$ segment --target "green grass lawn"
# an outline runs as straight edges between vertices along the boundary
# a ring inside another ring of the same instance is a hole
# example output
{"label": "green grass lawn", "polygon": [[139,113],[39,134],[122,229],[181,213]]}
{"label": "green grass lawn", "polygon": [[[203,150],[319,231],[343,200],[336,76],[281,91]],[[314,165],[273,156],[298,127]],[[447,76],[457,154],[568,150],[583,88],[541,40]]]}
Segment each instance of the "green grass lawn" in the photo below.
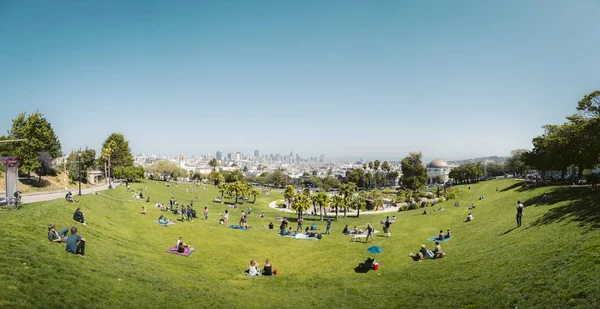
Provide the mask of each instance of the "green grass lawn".
{"label": "green grass lawn", "polygon": [[[344,226],[374,224],[376,229],[383,230],[379,223],[387,214],[352,216],[334,221],[331,235],[317,241],[297,240],[276,235],[278,231],[261,228],[270,222],[279,225],[275,218],[283,214],[266,206],[270,201],[282,199],[281,192],[272,191],[269,196],[260,195],[256,204],[246,204],[230,213],[230,223],[236,224],[242,209],[254,208],[248,222],[254,228],[247,231],[234,230],[218,224],[217,215],[229,207],[212,201],[219,193],[211,185],[207,191],[186,184],[168,188],[161,182],[131,183],[131,188],[147,187],[152,204],[133,199],[124,186],[96,195],[82,196],[79,204],[86,215],[87,227],[71,220],[75,205],[60,200],[25,205],[19,211],[0,211],[2,218],[0,260],[0,308],[106,308],[137,307],[232,308],[407,308],[598,308],[600,304],[600,193],[586,188],[554,187],[522,188],[516,180],[494,180],[471,185],[471,191],[464,188],[458,199],[463,206],[455,207],[453,200],[442,203],[445,210],[422,216],[422,209],[395,213],[397,220],[392,226],[392,238],[377,236],[375,242],[385,250],[377,255],[367,254],[368,244],[351,242],[341,232]],[[163,213],[151,205],[158,200],[168,204],[172,191],[181,204],[192,200],[200,217],[204,205],[210,209],[209,220],[201,219],[164,228],[153,222]],[[46,236],[48,223],[54,223],[59,228],[76,225],[80,234],[87,239],[85,259],[66,253],[63,245],[48,242]],[[417,252],[421,244],[434,248],[425,240],[445,228],[452,228],[454,238],[441,246],[447,255],[444,259],[414,262],[408,256],[409,252]],[[246,277],[244,271],[253,257],[262,265],[269,258],[280,274],[273,277]],[[180,237],[197,249],[190,257],[183,257],[165,253]],[[354,267],[370,256],[376,258],[381,269],[364,274],[354,273]],[[517,199],[525,202],[524,226],[516,229],[515,208]],[[473,222],[463,223],[472,202],[476,204]],[[138,214],[142,206],[149,208],[146,216]],[[550,195],[545,202],[539,198],[545,191]],[[186,193],[185,188],[196,188],[198,193]],[[307,218],[305,226],[319,219]],[[317,222],[319,229],[324,231],[325,223]],[[266,219],[256,218],[259,213],[265,213]],[[486,195],[484,201],[477,201],[480,194]]]}

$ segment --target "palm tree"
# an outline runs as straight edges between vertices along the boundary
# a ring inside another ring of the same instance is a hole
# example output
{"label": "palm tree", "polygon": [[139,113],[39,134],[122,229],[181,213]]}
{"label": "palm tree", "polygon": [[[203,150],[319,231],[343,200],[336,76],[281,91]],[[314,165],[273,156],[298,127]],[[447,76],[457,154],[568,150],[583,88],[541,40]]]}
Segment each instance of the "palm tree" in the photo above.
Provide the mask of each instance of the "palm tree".
{"label": "palm tree", "polygon": [[374,210],[380,210],[378,209],[383,208],[383,202],[382,198],[376,198],[373,202],[373,206]]}
{"label": "palm tree", "polygon": [[253,195],[253,203],[252,201],[253,205],[256,201],[256,197],[260,194],[260,191],[256,189],[255,190],[254,188],[249,191],[248,192],[249,195]]}
{"label": "palm tree", "polygon": [[[381,164],[379,160],[375,160],[373,164],[373,167],[376,173],[377,173],[381,165]],[[378,185],[377,178],[376,176],[375,178],[375,186],[377,186]]]}
{"label": "palm tree", "polygon": [[315,196],[317,205],[319,205],[320,211],[320,220],[323,221],[323,207],[329,203],[329,199],[328,195],[324,192],[318,192]]}
{"label": "palm tree", "polygon": [[385,173],[384,182],[384,186],[386,186],[388,172],[389,173],[391,169],[390,163],[389,165],[388,161],[384,161],[382,164],[381,168]]}
{"label": "palm tree", "polygon": [[296,210],[298,214],[298,218],[301,218],[302,214],[305,210],[309,209],[311,205],[311,202],[309,196],[305,194],[299,194],[294,198],[294,202],[292,208],[292,209]]}
{"label": "palm tree", "polygon": [[317,209],[316,208],[319,202],[318,199],[319,199],[318,194],[313,194],[315,195],[309,195],[311,203],[312,203],[314,213],[316,214],[317,213]]}
{"label": "palm tree", "polygon": [[364,194],[359,194],[357,197],[352,200],[352,206],[357,209],[357,218],[358,218],[360,214],[360,210],[363,209],[363,211],[366,207],[366,198]]}
{"label": "palm tree", "polygon": [[213,170],[209,175],[209,178],[211,182],[213,182],[214,185],[219,185],[220,182],[224,180],[223,174],[218,171]]}
{"label": "palm tree", "polygon": [[220,165],[218,160],[216,158],[212,158],[209,162],[208,165],[212,167],[214,172],[215,170],[216,172],[216,168]]}
{"label": "palm tree", "polygon": [[345,184],[340,187],[340,192],[343,196],[345,208],[344,206],[344,217],[348,216],[347,215],[347,209],[350,204],[350,199],[353,194],[354,194],[356,187],[356,185],[352,182],[348,182],[350,183]]}
{"label": "palm tree", "polygon": [[246,187],[243,182],[237,181],[232,184],[231,185],[231,190],[235,192],[235,204],[239,203],[238,202],[238,196],[240,195],[244,195],[246,188]]}
{"label": "palm tree", "polygon": [[292,202],[294,199],[296,195],[296,191],[294,187],[291,185],[289,185],[285,188],[284,193],[284,197],[288,203],[288,208],[291,208]]}
{"label": "palm tree", "polygon": [[223,205],[224,201],[224,193],[229,190],[228,189],[229,185],[227,183],[223,183],[218,185],[218,190],[221,194],[221,202]]}
{"label": "palm tree", "polygon": [[341,195],[335,195],[332,199],[332,203],[334,204],[336,213],[336,219],[338,219],[338,208],[339,206],[343,206],[344,201]]}

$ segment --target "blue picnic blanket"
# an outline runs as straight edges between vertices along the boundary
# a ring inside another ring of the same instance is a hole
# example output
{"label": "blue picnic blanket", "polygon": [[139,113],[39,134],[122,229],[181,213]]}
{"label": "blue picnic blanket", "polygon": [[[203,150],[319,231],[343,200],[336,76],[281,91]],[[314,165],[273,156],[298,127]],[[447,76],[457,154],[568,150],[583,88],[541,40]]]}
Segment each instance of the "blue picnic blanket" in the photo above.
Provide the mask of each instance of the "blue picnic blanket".
{"label": "blue picnic blanket", "polygon": [[164,224],[157,221],[159,220],[156,220],[152,221],[164,227],[167,227],[169,225],[165,224]]}
{"label": "blue picnic blanket", "polygon": [[449,238],[444,238],[444,240],[438,240],[437,237],[438,237],[436,234],[436,236],[429,238],[428,241],[432,242],[439,241],[440,243],[449,241],[452,237],[452,236]]}
{"label": "blue picnic blanket", "polygon": [[248,229],[238,225],[229,225],[229,228],[243,230],[248,230]]}

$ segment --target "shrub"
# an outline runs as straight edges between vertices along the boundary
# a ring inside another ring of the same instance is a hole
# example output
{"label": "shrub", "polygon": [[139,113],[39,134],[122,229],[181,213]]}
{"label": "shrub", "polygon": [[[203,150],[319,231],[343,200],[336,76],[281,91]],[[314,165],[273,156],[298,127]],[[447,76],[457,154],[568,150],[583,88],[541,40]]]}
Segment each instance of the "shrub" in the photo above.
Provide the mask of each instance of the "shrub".
{"label": "shrub", "polygon": [[435,196],[431,193],[427,193],[426,196],[428,199],[433,199],[434,197]]}
{"label": "shrub", "polygon": [[410,205],[408,207],[409,211],[410,210],[418,209],[418,204],[416,203],[410,203]]}
{"label": "shrub", "polygon": [[446,200],[446,198],[442,196],[442,198],[441,196],[438,200],[438,202],[445,202]]}
{"label": "shrub", "polygon": [[417,197],[413,200],[415,200],[415,202],[419,203],[423,200],[422,199],[421,197]]}
{"label": "shrub", "polygon": [[447,191],[445,195],[445,198],[449,200],[452,199],[456,199],[458,195],[461,191],[457,188],[455,187],[448,190]]}
{"label": "shrub", "polygon": [[282,208],[286,207],[286,204],[282,201],[278,201],[277,203],[276,201],[276,206]]}
{"label": "shrub", "polygon": [[422,197],[427,197],[428,193],[424,192],[420,192],[416,195],[419,197],[424,198]]}
{"label": "shrub", "polygon": [[432,203],[428,201],[425,203],[425,207],[431,207],[432,205]]}

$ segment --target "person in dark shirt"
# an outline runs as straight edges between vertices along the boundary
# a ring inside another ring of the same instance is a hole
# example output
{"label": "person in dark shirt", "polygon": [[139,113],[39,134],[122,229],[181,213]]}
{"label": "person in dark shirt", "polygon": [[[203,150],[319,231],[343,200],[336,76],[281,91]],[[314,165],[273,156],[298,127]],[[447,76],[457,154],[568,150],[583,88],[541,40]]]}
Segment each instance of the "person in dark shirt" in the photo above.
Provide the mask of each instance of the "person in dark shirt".
{"label": "person in dark shirt", "polygon": [[271,221],[268,226],[269,229],[274,229],[274,225]]}
{"label": "person in dark shirt", "polygon": [[442,229],[441,231],[440,229],[440,231],[436,239],[437,240],[444,240],[445,236]]}
{"label": "person in dark shirt", "polygon": [[269,259],[267,259],[263,268],[262,275],[266,276],[270,276],[274,275],[272,270],[272,266]]}
{"label": "person in dark shirt", "polygon": [[365,243],[367,242],[370,237],[373,241],[374,244],[375,240],[372,234],[373,232],[373,228],[369,225],[371,224],[367,224],[367,235],[365,239]]}
{"label": "person in dark shirt", "polygon": [[84,256],[85,245],[86,239],[77,234],[77,229],[74,225],[71,229],[71,232],[67,239],[66,244],[66,251],[71,253],[74,254],[78,254]]}
{"label": "person in dark shirt", "polygon": [[344,228],[342,233],[346,235],[348,235],[350,232],[347,224],[345,227],[346,228]]}
{"label": "person in dark shirt", "polygon": [[328,217],[327,221],[326,230],[326,234],[329,235],[330,235],[330,230],[332,222],[330,217],[329,219]]}
{"label": "person in dark shirt", "polygon": [[67,235],[69,231],[69,228],[67,228],[61,229],[58,233],[55,229],[55,226],[56,225],[52,224],[48,226],[48,240],[52,242],[66,242],[67,240]]}
{"label": "person in dark shirt", "polygon": [[517,226],[520,227],[522,223],[522,219],[524,206],[521,202],[522,201],[518,201],[517,203],[517,207],[516,208],[517,212],[516,216]]}
{"label": "person in dark shirt", "polygon": [[80,207],[78,207],[74,213],[73,218],[75,221],[83,223],[85,226],[86,224],[86,223],[84,219],[84,213],[81,212]]}

